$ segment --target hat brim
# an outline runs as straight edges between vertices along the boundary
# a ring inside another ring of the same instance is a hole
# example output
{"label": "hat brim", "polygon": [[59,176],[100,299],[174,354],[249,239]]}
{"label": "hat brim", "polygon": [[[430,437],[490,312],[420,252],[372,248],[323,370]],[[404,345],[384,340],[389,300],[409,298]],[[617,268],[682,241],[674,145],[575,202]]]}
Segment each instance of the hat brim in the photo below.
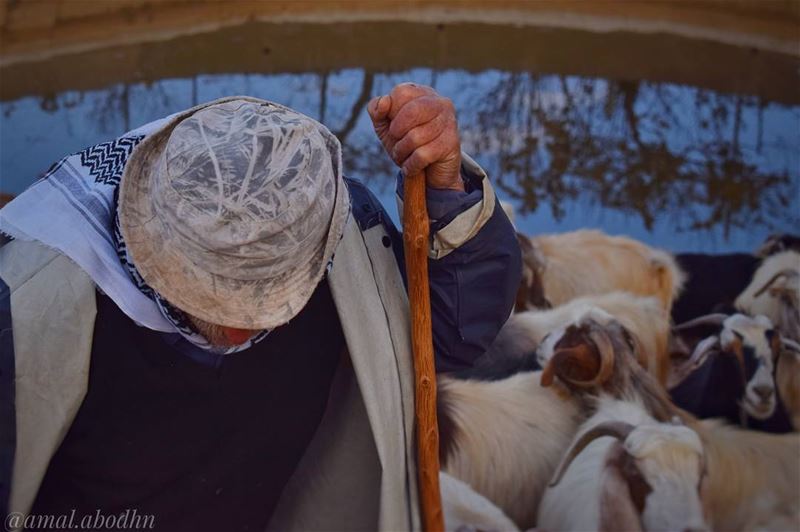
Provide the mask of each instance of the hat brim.
{"label": "hat brim", "polygon": [[[274,328],[286,323],[299,313],[308,301],[325,272],[327,266],[343,233],[349,214],[349,196],[341,172],[341,152],[332,153],[336,184],[336,198],[325,242],[308,262],[269,279],[245,280],[228,278],[203,270],[168,242],[168,229],[154,210],[152,198],[154,170],[165,149],[171,132],[179,122],[202,108],[233,100],[241,100],[283,107],[266,101],[247,97],[233,97],[214,101],[191,109],[174,117],[160,129],[144,139],[128,158],[120,184],[119,204],[120,228],[133,262],[147,284],[179,309],[206,322],[219,325],[253,330]],[[321,126],[326,137],[333,135]]]}

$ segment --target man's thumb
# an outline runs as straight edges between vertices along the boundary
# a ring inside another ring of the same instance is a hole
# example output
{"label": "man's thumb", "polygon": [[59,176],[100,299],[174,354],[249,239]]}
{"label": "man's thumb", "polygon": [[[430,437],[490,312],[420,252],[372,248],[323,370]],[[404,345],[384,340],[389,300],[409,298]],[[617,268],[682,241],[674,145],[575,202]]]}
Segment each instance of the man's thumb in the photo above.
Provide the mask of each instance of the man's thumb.
{"label": "man's thumb", "polygon": [[368,113],[376,127],[381,123],[388,122],[388,114],[391,107],[391,97],[387,95],[372,98],[367,107],[368,109]]}

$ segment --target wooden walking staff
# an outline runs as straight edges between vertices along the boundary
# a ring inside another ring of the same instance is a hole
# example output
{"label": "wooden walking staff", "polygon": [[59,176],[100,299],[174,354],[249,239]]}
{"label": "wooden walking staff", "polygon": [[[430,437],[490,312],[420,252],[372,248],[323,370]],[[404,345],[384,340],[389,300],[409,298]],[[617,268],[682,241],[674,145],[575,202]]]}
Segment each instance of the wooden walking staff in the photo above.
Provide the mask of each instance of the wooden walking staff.
{"label": "wooden walking staff", "polygon": [[429,284],[428,275],[429,221],[427,214],[424,172],[406,177],[404,187],[403,228],[404,246],[410,308],[412,349],[414,357],[417,453],[418,461],[418,485],[421,504],[423,530],[427,532],[442,532],[444,528],[439,482],[439,439],[436,406],[436,382],[433,349]]}

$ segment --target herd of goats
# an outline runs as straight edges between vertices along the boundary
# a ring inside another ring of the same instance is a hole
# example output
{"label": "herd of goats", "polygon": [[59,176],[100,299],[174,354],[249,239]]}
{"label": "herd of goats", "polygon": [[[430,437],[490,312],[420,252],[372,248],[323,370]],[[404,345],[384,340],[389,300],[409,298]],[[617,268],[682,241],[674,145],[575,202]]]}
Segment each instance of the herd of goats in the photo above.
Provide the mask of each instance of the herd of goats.
{"label": "herd of goats", "polygon": [[518,237],[523,253],[524,271],[514,313],[486,354],[469,371],[439,376],[440,481],[446,530],[631,531],[703,531],[800,530],[800,353],[800,236],[773,235],[753,254],[670,254],[629,238],[609,236],[598,231],[583,230],[564,234]]}

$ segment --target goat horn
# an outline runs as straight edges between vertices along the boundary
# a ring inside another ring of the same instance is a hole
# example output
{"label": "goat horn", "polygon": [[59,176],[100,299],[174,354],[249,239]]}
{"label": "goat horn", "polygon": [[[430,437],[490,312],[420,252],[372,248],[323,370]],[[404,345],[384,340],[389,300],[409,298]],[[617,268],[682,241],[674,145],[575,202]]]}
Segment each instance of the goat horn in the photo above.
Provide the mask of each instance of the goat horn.
{"label": "goat horn", "polygon": [[555,475],[549,486],[553,487],[557,485],[563,477],[572,462],[588,445],[598,438],[606,436],[612,436],[623,442],[627,437],[635,428],[632,424],[620,421],[606,421],[595,426],[584,433],[572,446],[567,453],[559,466]]}
{"label": "goat horn", "polygon": [[784,347],[798,355],[800,355],[800,343],[799,343],[787,338],[781,338],[781,342]]}
{"label": "goat horn", "polygon": [[785,269],[772,276],[759,290],[754,293],[753,298],[757,298],[770,288],[779,278],[784,277],[789,278],[798,276],[800,274],[796,271],[792,269]]}
{"label": "goat horn", "polygon": [[673,330],[683,330],[701,325],[720,325],[729,317],[727,314],[715,313],[699,317],[675,326],[674,325]]}
{"label": "goat horn", "polygon": [[571,376],[568,368],[575,365],[569,362],[578,362],[580,365],[585,366],[584,362],[590,357],[592,352],[590,346],[584,344],[580,344],[575,346],[556,350],[547,365],[542,375],[541,382],[544,387],[549,386],[552,382],[554,375],[557,375],[561,380],[580,387],[593,386],[595,378],[589,381],[576,379]]}
{"label": "goat horn", "polygon": [[709,354],[720,348],[719,339],[717,336],[710,336],[698,343],[688,360],[681,364],[676,366],[674,372],[674,377],[670,379],[667,388],[670,390],[677,386],[687,378],[690,374],[707,360]]}
{"label": "goat horn", "polygon": [[615,359],[615,351],[606,331],[601,329],[594,329],[590,331],[589,336],[595,344],[600,354],[601,362],[600,370],[591,384],[598,385],[605,383],[611,376],[613,372]]}

